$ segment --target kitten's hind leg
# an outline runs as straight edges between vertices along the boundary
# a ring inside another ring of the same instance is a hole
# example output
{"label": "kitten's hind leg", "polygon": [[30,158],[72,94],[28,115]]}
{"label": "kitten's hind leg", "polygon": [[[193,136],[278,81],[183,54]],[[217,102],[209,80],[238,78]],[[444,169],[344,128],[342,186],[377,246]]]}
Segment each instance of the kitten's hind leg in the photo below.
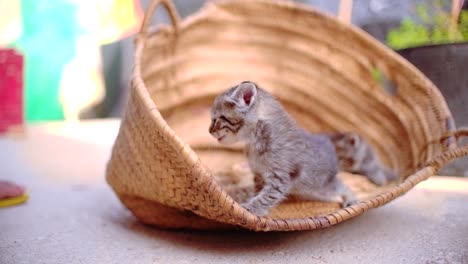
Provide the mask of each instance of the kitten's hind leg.
{"label": "kitten's hind leg", "polygon": [[342,207],[346,207],[355,204],[359,201],[353,191],[346,186],[342,181],[337,178],[332,182],[323,187],[312,190],[308,189],[309,190],[303,190],[299,189],[300,191],[299,193],[295,192],[294,195],[304,199],[311,200],[318,200],[326,202],[332,202],[339,203]]}
{"label": "kitten's hind leg", "polygon": [[341,204],[343,208],[356,204],[360,201],[359,200],[352,190],[350,189],[346,186],[343,187],[346,188],[342,191],[343,193],[343,203]]}
{"label": "kitten's hind leg", "polygon": [[353,205],[359,202],[359,201],[357,197],[353,191],[338,178],[336,178],[335,185],[337,190],[343,198],[343,202],[341,204],[343,208],[348,206]]}

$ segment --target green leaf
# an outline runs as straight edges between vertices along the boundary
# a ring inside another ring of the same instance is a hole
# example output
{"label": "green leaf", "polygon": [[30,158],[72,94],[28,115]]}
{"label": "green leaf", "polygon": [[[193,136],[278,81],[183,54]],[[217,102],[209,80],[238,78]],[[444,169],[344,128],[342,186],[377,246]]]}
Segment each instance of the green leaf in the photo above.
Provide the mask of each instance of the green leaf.
{"label": "green leaf", "polygon": [[433,16],[429,14],[427,5],[421,4],[417,5],[416,11],[419,19],[422,23],[418,23],[408,18],[403,19],[398,27],[389,31],[386,40],[387,44],[394,49],[399,49],[423,45],[432,44],[449,43],[463,41],[468,41],[468,11],[464,10],[460,13],[459,23],[457,32],[450,32],[451,18],[451,14],[444,9],[444,2],[440,0],[432,1],[435,12]]}
{"label": "green leaf", "polygon": [[460,15],[460,19],[459,30],[462,36],[462,40],[467,41],[468,41],[468,11],[462,11]]}
{"label": "green leaf", "polygon": [[377,83],[381,84],[383,80],[383,75],[381,71],[376,67],[374,66],[371,70],[371,74],[373,78]]}
{"label": "green leaf", "polygon": [[389,46],[395,49],[400,49],[408,47],[416,46],[424,44],[430,42],[429,34],[427,30],[424,26],[419,25],[412,21],[411,19],[405,18],[402,22],[399,28],[394,29],[389,32],[387,36],[387,42]]}

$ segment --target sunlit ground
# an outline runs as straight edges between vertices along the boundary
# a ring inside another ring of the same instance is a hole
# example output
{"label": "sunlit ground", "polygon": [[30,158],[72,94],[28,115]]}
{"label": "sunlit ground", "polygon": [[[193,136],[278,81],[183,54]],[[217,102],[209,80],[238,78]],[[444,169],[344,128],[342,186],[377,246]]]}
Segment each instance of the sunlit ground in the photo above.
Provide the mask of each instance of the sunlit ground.
{"label": "sunlit ground", "polygon": [[468,180],[460,180],[460,178],[441,176],[433,176],[427,181],[422,182],[414,188],[433,191],[456,192],[464,193],[468,192]]}

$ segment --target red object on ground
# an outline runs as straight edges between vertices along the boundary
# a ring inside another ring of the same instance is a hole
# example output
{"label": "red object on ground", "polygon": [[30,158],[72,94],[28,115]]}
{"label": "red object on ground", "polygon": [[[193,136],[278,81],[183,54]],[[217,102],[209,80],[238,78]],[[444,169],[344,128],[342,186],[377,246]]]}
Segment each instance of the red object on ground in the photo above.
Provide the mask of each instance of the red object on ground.
{"label": "red object on ground", "polygon": [[18,185],[11,182],[0,180],[0,199],[2,199],[20,196],[24,194],[25,190],[24,187]]}
{"label": "red object on ground", "polygon": [[24,57],[13,49],[0,49],[0,134],[5,133],[11,126],[20,126],[24,123],[23,112],[23,71]]}

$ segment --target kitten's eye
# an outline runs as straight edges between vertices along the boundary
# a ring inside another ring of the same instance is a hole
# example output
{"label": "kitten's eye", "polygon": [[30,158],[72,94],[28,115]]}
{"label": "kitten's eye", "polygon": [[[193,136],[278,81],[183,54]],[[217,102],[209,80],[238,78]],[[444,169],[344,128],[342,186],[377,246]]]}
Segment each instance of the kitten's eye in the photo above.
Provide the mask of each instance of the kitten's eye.
{"label": "kitten's eye", "polygon": [[230,118],[227,118],[223,115],[219,117],[221,119],[226,122],[230,124],[231,126],[236,124],[237,122],[234,120]]}
{"label": "kitten's eye", "polygon": [[227,108],[234,108],[235,107],[235,103],[231,101],[225,101],[224,104]]}

